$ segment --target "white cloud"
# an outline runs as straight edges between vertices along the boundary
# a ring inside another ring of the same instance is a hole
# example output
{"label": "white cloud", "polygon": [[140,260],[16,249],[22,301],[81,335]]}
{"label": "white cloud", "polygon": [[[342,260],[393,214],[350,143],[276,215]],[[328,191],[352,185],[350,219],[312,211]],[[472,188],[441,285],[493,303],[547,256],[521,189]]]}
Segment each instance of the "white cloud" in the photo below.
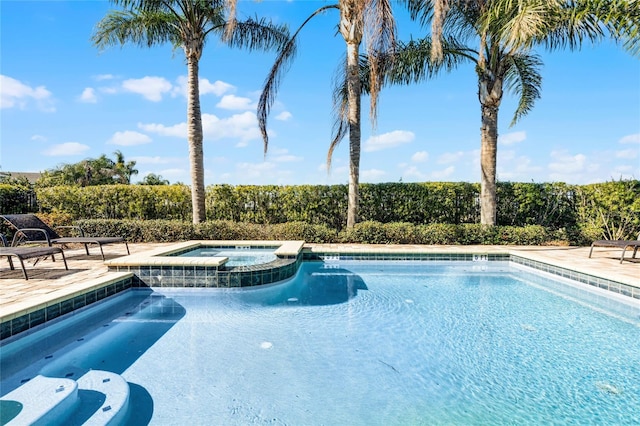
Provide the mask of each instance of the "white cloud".
{"label": "white cloud", "polygon": [[86,103],[96,103],[97,101],[97,97],[94,89],[89,87],[85,88],[79,98],[79,101]]}
{"label": "white cloud", "polygon": [[[247,145],[248,141],[255,139],[259,139],[261,136],[258,128],[256,115],[252,112],[244,112],[246,113],[232,115],[231,117],[221,119],[212,114],[202,114],[202,123],[205,140],[236,139],[238,141],[236,146],[242,147]],[[172,126],[166,126],[162,124],[151,123],[149,124],[138,123],[138,127],[144,131],[158,134],[164,136],[187,138],[187,123],[183,122]]]}
{"label": "white cloud", "polygon": [[233,95],[224,95],[220,101],[215,106],[222,109],[233,110],[247,110],[256,108],[256,104],[252,103],[251,99],[244,97],[240,97]]}
{"label": "white cloud", "polygon": [[570,155],[565,151],[552,151],[551,156],[554,161],[548,164],[548,169],[555,173],[568,174],[579,172],[584,170],[586,165],[587,157],[583,154]]}
{"label": "white cloud", "polygon": [[273,158],[273,161],[278,162],[296,162],[303,161],[304,158],[299,156],[295,156],[290,154],[286,155],[281,155]]}
{"label": "white cloud", "polygon": [[[318,165],[317,170],[325,174],[325,176],[330,177],[332,181],[336,181],[342,183],[348,182],[349,170],[348,166],[344,164],[344,162],[339,159],[335,159],[332,163],[331,169],[328,169],[326,162]],[[344,180],[340,179],[344,176]]]}
{"label": "white cloud", "polygon": [[261,138],[255,113],[247,111],[241,114],[236,114],[224,119],[218,119],[215,115],[207,114],[203,114],[203,128],[206,138],[216,140],[228,138],[233,139],[239,139],[237,146],[241,147],[247,145],[248,141]]}
{"label": "white cloud", "polygon": [[91,148],[87,145],[75,142],[68,142],[61,144],[55,145],[43,152],[44,155],[51,156],[67,156],[78,155],[84,153]]}
{"label": "white cloud", "polygon": [[206,79],[203,78],[199,80],[200,95],[212,93],[217,96],[220,96],[228,92],[235,90],[235,86],[218,80],[213,83]]}
{"label": "white cloud", "polygon": [[586,155],[582,154],[571,155],[565,150],[553,151],[550,153],[552,160],[548,165],[549,175],[552,180],[570,183],[583,183],[593,181],[596,176],[595,174],[600,168],[599,164],[589,161]]}
{"label": "white cloud", "polygon": [[290,170],[283,169],[282,166],[269,161],[262,162],[254,162],[256,163],[244,162],[236,163],[234,176],[226,180],[232,180],[241,184],[251,184],[257,182],[271,182],[281,184],[290,183],[292,178],[293,174]]}
{"label": "white cloud", "polygon": [[419,168],[415,166],[410,166],[402,172],[402,176],[403,180],[408,182],[415,181],[425,181],[429,179],[426,173],[421,172]]}
{"label": "white cloud", "polygon": [[165,157],[161,157],[157,156],[153,157],[143,156],[137,156],[139,157],[134,157],[131,159],[135,160],[138,165],[153,164],[167,164],[175,161],[176,160],[171,158]]}
{"label": "white cloud", "polygon": [[122,82],[122,88],[127,91],[139,94],[150,101],[157,102],[161,101],[163,94],[171,91],[172,87],[171,83],[162,77],[151,77],[147,76],[140,79],[129,79]]}
{"label": "white cloud", "polygon": [[640,144],[640,132],[636,134],[626,135],[619,140],[619,143],[626,144]]}
{"label": "white cloud", "polygon": [[[221,96],[224,94],[235,90],[235,86],[218,80],[212,83],[206,78],[199,78],[199,94],[201,95],[213,94],[217,96]],[[186,98],[188,93],[188,81],[187,76],[178,76],[175,84],[172,89],[172,96],[182,96]]]}
{"label": "white cloud", "polygon": [[183,122],[172,126],[166,126],[162,124],[153,123],[147,124],[142,123],[138,123],[138,127],[143,130],[147,132],[154,133],[164,136],[187,138],[187,123]]}
{"label": "white cloud", "polygon": [[132,131],[125,131],[121,132],[116,132],[106,143],[123,146],[131,146],[145,144],[151,142],[151,138],[144,134],[138,132]]}
{"label": "white cloud", "polygon": [[98,90],[103,93],[113,95],[113,94],[117,94],[118,92],[119,91],[117,87],[110,87],[102,86],[104,87],[99,87]]}
{"label": "white cloud", "polygon": [[498,137],[498,143],[505,145],[512,145],[526,140],[526,131],[517,131],[519,132],[514,132],[503,135]]}
{"label": "white cloud", "polygon": [[465,156],[465,152],[459,151],[457,152],[450,152],[444,153],[440,155],[437,162],[440,164],[445,164],[452,163],[456,162],[460,160]]}
{"label": "white cloud", "polygon": [[0,109],[17,107],[22,109],[26,107],[31,99],[36,101],[37,107],[42,110],[48,112],[54,112],[55,108],[52,105],[52,94],[43,86],[39,86],[34,88],[15,79],[4,75],[0,75]]}
{"label": "white cloud", "polygon": [[283,148],[273,147],[269,149],[269,156],[272,161],[280,163],[289,162],[297,162],[305,160],[303,157],[290,154],[288,150]]}
{"label": "white cloud", "polygon": [[111,80],[115,78],[115,76],[111,74],[101,74],[94,76],[94,78],[97,81]]}
{"label": "white cloud", "polygon": [[375,183],[380,181],[383,177],[387,175],[386,171],[377,169],[371,169],[367,170],[364,170],[360,172],[361,181],[366,182],[370,182]]}
{"label": "white cloud", "polygon": [[411,161],[415,163],[420,163],[428,161],[429,155],[427,151],[420,151],[415,153],[414,153],[412,157],[411,156]]}
{"label": "white cloud", "polygon": [[531,158],[524,156],[517,156],[515,151],[504,151],[498,153],[497,164],[498,170],[497,172],[499,180],[526,181],[537,180],[539,174],[543,169],[542,167],[533,165]]}
{"label": "white cloud", "polygon": [[392,148],[404,144],[412,142],[414,140],[415,136],[413,132],[400,130],[397,130],[380,135],[374,136],[368,138],[364,145],[364,152],[371,152]]}
{"label": "white cloud", "polygon": [[455,170],[455,166],[450,166],[442,170],[432,172],[431,175],[432,179],[438,180],[442,180],[449,177],[453,174]]}
{"label": "white cloud", "polygon": [[639,151],[637,148],[630,148],[632,149],[621,150],[616,152],[615,154],[617,158],[628,159],[634,159],[638,157]]}
{"label": "white cloud", "polygon": [[31,140],[36,141],[40,141],[42,142],[47,141],[47,138],[44,136],[36,134],[31,137]]}
{"label": "white cloud", "polygon": [[291,113],[287,111],[283,111],[276,116],[275,117],[276,120],[283,121],[287,121],[292,118],[292,114]]}

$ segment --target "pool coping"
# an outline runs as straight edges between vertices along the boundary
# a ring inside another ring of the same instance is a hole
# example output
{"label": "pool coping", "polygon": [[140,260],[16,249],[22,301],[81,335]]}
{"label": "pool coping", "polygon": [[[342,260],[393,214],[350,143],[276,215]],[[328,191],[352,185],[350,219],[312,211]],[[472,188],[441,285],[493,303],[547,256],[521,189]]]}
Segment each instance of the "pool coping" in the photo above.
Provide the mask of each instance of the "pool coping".
{"label": "pool coping", "polygon": [[[603,274],[595,274],[574,265],[570,268],[554,264],[536,255],[536,250],[525,251],[506,246],[465,246],[437,247],[433,246],[339,245],[305,244],[297,241],[283,249],[283,253],[291,257],[296,247],[301,255],[293,261],[296,272],[301,261],[365,260],[475,261],[479,262],[506,261],[511,262],[626,296],[640,301],[640,280],[636,283],[606,278]],[[149,286],[139,285],[135,273],[130,271],[110,272],[108,276],[86,282],[81,286],[64,287],[49,295],[46,301],[39,303],[15,303],[10,310],[4,310],[0,318],[0,341],[25,331],[78,309],[131,288]],[[160,253],[200,244],[229,243],[228,241],[191,241],[149,250],[141,254],[127,256],[103,262],[107,265],[121,265],[134,266],[143,259],[152,259]],[[244,245],[252,243],[267,245],[278,241],[237,241]],[[198,267],[203,266],[201,262],[186,262],[191,266]],[[212,262],[208,266],[214,266],[220,263]],[[160,258],[159,260],[171,259],[171,257]]]}

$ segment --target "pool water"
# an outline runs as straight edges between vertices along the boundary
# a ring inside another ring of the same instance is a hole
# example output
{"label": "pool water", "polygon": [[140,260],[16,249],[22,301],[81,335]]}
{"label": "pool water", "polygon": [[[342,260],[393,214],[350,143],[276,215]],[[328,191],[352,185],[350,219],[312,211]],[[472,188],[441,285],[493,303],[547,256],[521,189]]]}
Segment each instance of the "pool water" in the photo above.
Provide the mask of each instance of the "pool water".
{"label": "pool water", "polygon": [[[95,319],[90,309],[77,318],[75,324],[65,328],[63,322],[2,348],[2,395],[19,385],[20,381],[36,374],[61,377],[94,368],[120,373],[131,385],[131,424],[178,424],[387,425],[640,424],[640,303],[629,298],[622,302],[589,289],[555,281],[502,262],[480,267],[470,262],[443,264],[412,262],[338,262],[329,264],[304,262],[295,278],[280,284],[249,290],[180,290],[134,291],[106,303]],[[28,359],[35,347],[39,358]]]}
{"label": "pool water", "polygon": [[268,263],[277,259],[275,253],[275,248],[271,248],[267,249],[263,248],[244,247],[237,249],[225,249],[204,246],[179,255],[182,257],[227,257],[228,261],[224,265],[228,267],[247,266]]}

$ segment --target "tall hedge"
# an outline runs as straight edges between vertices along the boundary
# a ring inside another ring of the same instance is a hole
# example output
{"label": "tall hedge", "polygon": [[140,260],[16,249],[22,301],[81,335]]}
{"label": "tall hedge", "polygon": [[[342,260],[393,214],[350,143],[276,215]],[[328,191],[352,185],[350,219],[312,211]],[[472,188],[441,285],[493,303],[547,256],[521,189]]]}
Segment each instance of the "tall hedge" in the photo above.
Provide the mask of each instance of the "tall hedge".
{"label": "tall hedge", "polygon": [[[554,231],[560,230],[568,235],[579,231],[592,239],[603,238],[636,238],[640,230],[640,180],[621,180],[583,186],[560,183],[521,183],[499,182],[497,186],[498,203],[497,224],[501,226],[519,226],[538,225]],[[339,232],[346,226],[347,185],[248,186],[212,185],[206,188],[207,220],[242,222],[269,225],[296,222],[325,226]],[[153,186],[135,185],[108,185],[87,187],[63,186],[36,189],[41,212],[66,213],[76,219],[191,220],[190,190],[184,185]],[[411,224],[415,225],[440,224],[473,224],[479,221],[479,185],[468,183],[384,183],[361,185],[360,217],[362,222]]]}

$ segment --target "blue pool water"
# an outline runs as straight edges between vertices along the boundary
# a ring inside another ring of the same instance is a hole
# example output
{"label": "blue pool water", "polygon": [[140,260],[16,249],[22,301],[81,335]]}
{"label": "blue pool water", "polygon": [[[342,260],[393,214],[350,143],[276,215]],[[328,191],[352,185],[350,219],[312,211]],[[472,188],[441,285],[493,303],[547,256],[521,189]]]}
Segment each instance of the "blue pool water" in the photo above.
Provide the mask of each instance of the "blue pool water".
{"label": "blue pool water", "polygon": [[457,425],[640,424],[640,303],[629,298],[618,301],[584,285],[563,284],[498,261],[479,268],[475,263],[343,262],[328,264],[304,262],[294,280],[264,288],[245,290],[174,290],[134,291],[2,348],[2,395],[36,374],[63,377],[96,368],[121,374],[131,385],[132,424],[177,425],[181,424],[372,425]]}
{"label": "blue pool water", "polygon": [[228,259],[225,265],[228,267],[256,265],[261,264],[268,263],[277,259],[275,253],[275,248],[261,248],[245,247],[238,249],[224,249],[204,246],[184,253],[179,255],[182,257],[227,257]]}

